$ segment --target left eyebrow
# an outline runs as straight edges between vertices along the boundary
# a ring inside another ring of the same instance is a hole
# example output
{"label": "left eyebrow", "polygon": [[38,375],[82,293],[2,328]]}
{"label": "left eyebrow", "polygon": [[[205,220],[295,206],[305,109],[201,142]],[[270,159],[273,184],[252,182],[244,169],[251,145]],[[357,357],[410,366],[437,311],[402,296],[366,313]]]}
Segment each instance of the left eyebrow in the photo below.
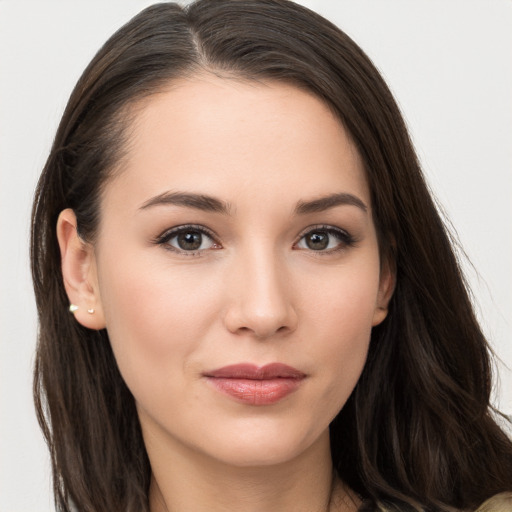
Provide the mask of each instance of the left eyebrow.
{"label": "left eyebrow", "polygon": [[362,200],[356,196],[348,193],[336,193],[308,201],[299,201],[295,209],[295,213],[303,215],[306,214],[322,212],[335,207],[343,205],[348,205],[357,207],[366,213],[369,209]]}

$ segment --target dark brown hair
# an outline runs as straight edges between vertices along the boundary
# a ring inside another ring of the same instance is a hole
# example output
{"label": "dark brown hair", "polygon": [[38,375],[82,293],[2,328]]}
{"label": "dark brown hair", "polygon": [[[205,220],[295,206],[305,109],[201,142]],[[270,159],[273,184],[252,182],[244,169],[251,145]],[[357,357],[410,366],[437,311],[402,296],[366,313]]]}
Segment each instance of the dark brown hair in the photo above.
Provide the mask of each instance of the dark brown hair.
{"label": "dark brown hair", "polygon": [[122,157],[128,136],[131,109],[139,100],[157,92],[174,79],[204,71],[248,79],[287,82],[312,92],[335,112],[357,145],[366,169],[382,257],[396,268],[396,287],[387,320],[373,330],[367,364],[353,394],[331,425],[332,463],[342,479],[365,499],[363,510],[438,511],[473,508],[496,493],[512,489],[512,442],[497,425],[489,400],[491,385],[489,350],[474,315],[468,293],[447,232],[427,188],[401,114],[384,81],[366,55],[348,36],[317,14],[286,0],[201,0],[186,8],[168,2],[148,7],[112,36],[89,64],[70,97],[37,189],[33,210],[31,259],[40,325],[35,372],[34,393],[39,420],[50,447],[56,505],[62,511],[71,511],[73,503],[80,511],[147,511],[150,469],[133,400],[118,371],[106,330],[92,331],[80,326],[67,311],[68,302],[61,275],[55,222],[61,210],[71,208],[76,212],[79,235],[92,243],[100,218],[100,191]]}

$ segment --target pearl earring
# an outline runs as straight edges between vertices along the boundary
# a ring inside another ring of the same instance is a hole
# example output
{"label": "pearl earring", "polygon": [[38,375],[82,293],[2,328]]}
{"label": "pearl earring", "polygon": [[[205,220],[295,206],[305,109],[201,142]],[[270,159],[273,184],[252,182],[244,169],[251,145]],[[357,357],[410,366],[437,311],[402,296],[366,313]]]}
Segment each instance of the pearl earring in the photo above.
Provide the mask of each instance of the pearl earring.
{"label": "pearl earring", "polygon": [[93,314],[95,313],[95,309],[91,308],[92,309],[87,309],[87,311],[89,314]]}

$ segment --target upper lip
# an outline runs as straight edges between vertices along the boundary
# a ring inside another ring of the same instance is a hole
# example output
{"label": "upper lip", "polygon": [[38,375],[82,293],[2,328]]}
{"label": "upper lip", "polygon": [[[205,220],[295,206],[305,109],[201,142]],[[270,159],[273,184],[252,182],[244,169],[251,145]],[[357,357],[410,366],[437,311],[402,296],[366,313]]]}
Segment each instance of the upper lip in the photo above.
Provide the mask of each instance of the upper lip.
{"label": "upper lip", "polygon": [[261,366],[249,363],[242,363],[230,365],[210,371],[204,373],[205,377],[239,379],[262,380],[267,380],[280,378],[295,379],[305,378],[306,374],[288,365],[280,363],[272,363]]}

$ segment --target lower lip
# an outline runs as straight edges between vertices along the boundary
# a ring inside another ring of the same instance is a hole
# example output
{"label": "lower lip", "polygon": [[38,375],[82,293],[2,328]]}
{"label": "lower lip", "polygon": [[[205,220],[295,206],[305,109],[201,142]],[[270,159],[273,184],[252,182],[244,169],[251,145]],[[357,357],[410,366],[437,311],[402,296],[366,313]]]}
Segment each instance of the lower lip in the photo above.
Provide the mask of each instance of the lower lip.
{"label": "lower lip", "polygon": [[234,398],[238,401],[246,404],[255,405],[268,405],[273,404],[281,400],[298,389],[302,379],[298,378],[280,378],[256,380],[254,379],[232,378],[222,378],[208,377],[208,381],[221,392]]}

